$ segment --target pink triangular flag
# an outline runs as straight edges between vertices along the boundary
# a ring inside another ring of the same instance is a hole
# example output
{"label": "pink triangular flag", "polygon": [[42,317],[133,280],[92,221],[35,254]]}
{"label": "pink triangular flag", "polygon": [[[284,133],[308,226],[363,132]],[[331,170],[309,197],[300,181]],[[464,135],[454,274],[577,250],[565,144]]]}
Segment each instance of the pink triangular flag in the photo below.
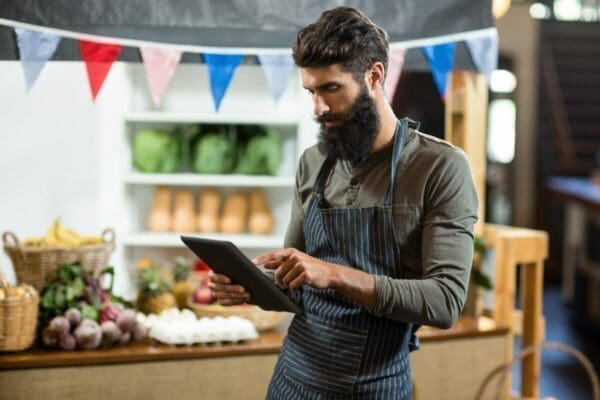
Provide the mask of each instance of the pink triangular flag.
{"label": "pink triangular flag", "polygon": [[113,63],[117,58],[122,48],[122,45],[97,43],[83,40],[79,40],[79,45],[82,58],[85,62],[93,98],[95,100]]}
{"label": "pink triangular flag", "polygon": [[180,51],[160,49],[158,48],[141,47],[140,51],[144,64],[147,80],[155,106],[159,107],[162,96],[171,79],[180,60],[182,55]]}
{"label": "pink triangular flag", "polygon": [[389,100],[392,101],[394,96],[395,92],[401,73],[404,62],[406,49],[398,47],[391,47],[389,53],[388,70],[386,79],[384,85],[384,90]]}

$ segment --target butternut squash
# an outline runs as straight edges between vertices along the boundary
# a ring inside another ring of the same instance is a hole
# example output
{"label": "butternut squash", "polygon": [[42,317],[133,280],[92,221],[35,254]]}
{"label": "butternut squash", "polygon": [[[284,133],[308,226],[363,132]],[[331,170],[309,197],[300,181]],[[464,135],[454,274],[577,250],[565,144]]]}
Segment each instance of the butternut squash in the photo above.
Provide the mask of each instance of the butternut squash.
{"label": "butternut squash", "polygon": [[247,197],[243,192],[237,191],[232,191],[226,198],[224,202],[223,211],[219,223],[220,231],[224,233],[243,233],[246,229],[248,209],[248,204]]}
{"label": "butternut squash", "polygon": [[249,200],[249,217],[248,222],[249,230],[253,233],[262,235],[271,233],[273,231],[274,223],[274,219],[272,213],[269,208],[265,193],[262,189],[254,189],[250,191]]}
{"label": "butternut squash", "polygon": [[199,232],[217,232],[219,228],[219,213],[221,205],[221,197],[218,190],[212,188],[208,188],[201,191],[198,201],[198,205],[197,228]]}
{"label": "butternut squash", "polygon": [[171,206],[172,196],[170,187],[158,186],[154,189],[152,207],[148,218],[147,225],[149,230],[155,232],[166,232],[171,230],[172,223]]}
{"label": "butternut squash", "polygon": [[176,192],[172,227],[174,231],[181,232],[192,232],[196,230],[196,215],[194,201],[194,196],[191,190],[187,189],[181,189]]}

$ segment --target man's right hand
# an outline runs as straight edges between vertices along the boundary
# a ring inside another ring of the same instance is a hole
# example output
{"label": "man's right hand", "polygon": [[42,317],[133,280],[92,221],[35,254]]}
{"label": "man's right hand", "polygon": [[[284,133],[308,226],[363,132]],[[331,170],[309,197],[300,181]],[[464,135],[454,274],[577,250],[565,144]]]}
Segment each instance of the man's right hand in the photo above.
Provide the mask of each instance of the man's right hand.
{"label": "man's right hand", "polygon": [[243,286],[231,283],[231,281],[226,275],[217,274],[210,270],[209,275],[209,282],[208,286],[212,293],[214,298],[217,299],[218,303],[224,306],[238,305],[250,301],[250,295]]}

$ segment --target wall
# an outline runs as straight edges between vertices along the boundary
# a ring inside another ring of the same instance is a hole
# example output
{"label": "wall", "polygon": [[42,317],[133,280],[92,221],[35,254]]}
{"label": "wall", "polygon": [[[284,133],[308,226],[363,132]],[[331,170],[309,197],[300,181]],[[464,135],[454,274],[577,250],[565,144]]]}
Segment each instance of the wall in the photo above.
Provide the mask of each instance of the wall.
{"label": "wall", "polygon": [[537,114],[536,97],[538,81],[538,60],[539,22],[529,16],[530,3],[513,4],[508,13],[496,23],[499,34],[500,51],[513,57],[517,79],[516,100],[517,111],[516,150],[513,168],[514,174],[514,188],[513,205],[514,225],[533,228],[535,214],[536,168],[537,149],[536,138],[536,128]]}
{"label": "wall", "polygon": [[[99,139],[96,134],[97,124],[97,112],[92,102],[83,63],[54,62],[47,64],[30,93],[26,93],[22,69],[19,62],[0,62],[0,193],[0,231],[11,230],[21,239],[35,235],[43,235],[55,218],[60,216],[65,224],[81,232],[92,234],[100,231],[101,222],[97,211],[100,207],[100,190],[99,177],[101,168],[98,150]],[[0,257],[0,269],[12,280],[14,276],[10,262],[2,250]],[[110,100],[100,92],[99,104]]]}

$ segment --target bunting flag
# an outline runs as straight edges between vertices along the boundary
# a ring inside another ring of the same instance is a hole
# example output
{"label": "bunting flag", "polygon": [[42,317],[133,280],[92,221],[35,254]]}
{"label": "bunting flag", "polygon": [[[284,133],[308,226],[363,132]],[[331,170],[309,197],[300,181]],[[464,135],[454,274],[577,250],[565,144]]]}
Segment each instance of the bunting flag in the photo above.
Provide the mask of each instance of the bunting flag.
{"label": "bunting flag", "polygon": [[286,87],[295,65],[294,61],[291,55],[258,55],[259,60],[265,75],[268,87],[276,104],[281,97]]}
{"label": "bunting flag", "polygon": [[46,62],[53,56],[61,40],[60,36],[37,32],[19,28],[13,28],[17,39],[17,43],[19,50],[19,57],[21,61],[23,69],[26,85],[26,90],[29,91],[37,79]]}
{"label": "bunting flag", "polygon": [[406,49],[398,47],[394,47],[390,48],[388,65],[388,69],[386,79],[384,85],[384,90],[386,94],[389,101],[392,102],[395,92],[401,73],[402,68],[404,64]]}
{"label": "bunting flag", "polygon": [[492,72],[497,68],[498,60],[498,39],[497,32],[493,32],[493,34],[487,36],[465,40],[468,49],[473,62],[480,72],[485,75],[489,85]]}
{"label": "bunting flag", "polygon": [[113,63],[117,58],[122,49],[122,45],[96,43],[83,40],[78,40],[82,59],[86,65],[87,72],[93,99],[95,100]]}
{"label": "bunting flag", "polygon": [[153,101],[156,107],[160,106],[161,99],[181,59],[182,52],[178,51],[161,49],[157,48],[141,47],[140,51],[144,66],[148,83]]}
{"label": "bunting flag", "polygon": [[456,45],[456,43],[445,43],[443,44],[423,47],[422,50],[429,63],[435,83],[444,101],[445,99],[448,73],[452,70]]}
{"label": "bunting flag", "polygon": [[228,88],[235,71],[243,59],[243,55],[237,54],[207,54],[209,53],[203,55],[205,63],[207,64],[208,68],[211,91],[216,112],[219,110],[222,100]]}

